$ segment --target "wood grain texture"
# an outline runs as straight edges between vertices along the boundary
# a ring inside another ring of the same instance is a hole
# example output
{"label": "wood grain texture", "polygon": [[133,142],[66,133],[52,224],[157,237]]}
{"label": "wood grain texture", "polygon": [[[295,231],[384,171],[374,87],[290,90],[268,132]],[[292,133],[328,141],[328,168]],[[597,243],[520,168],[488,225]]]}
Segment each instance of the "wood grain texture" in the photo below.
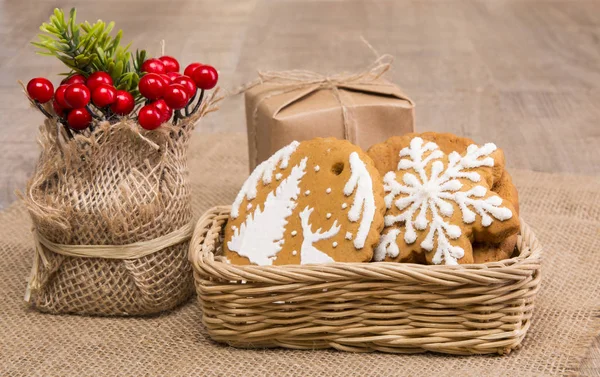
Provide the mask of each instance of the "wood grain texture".
{"label": "wood grain texture", "polygon": [[[35,55],[29,43],[35,36],[38,26],[47,19],[54,7],[77,7],[80,19],[114,20],[125,33],[125,39],[158,55],[161,40],[166,39],[168,53],[179,57],[183,62],[200,61],[219,67],[222,87],[231,89],[253,78],[257,69],[309,69],[327,73],[360,69],[373,60],[373,53],[359,40],[362,35],[381,53],[395,55],[395,65],[388,78],[400,85],[417,103],[417,129],[452,132],[470,137],[482,142],[492,140],[506,151],[508,166],[541,171],[599,175],[600,169],[600,3],[592,1],[530,1],[508,0],[484,1],[322,1],[186,0],[165,1],[151,0],[55,1],[22,1],[0,0],[0,198],[0,209],[15,201],[14,189],[22,189],[35,164],[38,152],[35,140],[41,115],[29,108],[15,81],[38,76],[52,77],[61,70],[60,63],[49,58]],[[200,132],[245,131],[242,97],[233,97],[226,101],[219,112],[209,117],[196,129]],[[583,365],[582,375],[600,375],[600,351],[597,343]]]}

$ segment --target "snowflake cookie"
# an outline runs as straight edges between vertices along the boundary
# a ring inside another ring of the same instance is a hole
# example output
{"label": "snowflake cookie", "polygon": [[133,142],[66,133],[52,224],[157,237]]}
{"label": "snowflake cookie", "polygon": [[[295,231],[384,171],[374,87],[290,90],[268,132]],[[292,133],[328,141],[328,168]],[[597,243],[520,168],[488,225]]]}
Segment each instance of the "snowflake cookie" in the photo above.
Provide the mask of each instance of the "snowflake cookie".
{"label": "snowflake cookie", "polygon": [[255,169],[243,185],[233,204],[229,220],[225,228],[224,245],[225,256],[234,264],[276,265],[339,262],[365,262],[371,260],[383,226],[385,209],[383,188],[380,175],[369,156],[351,143],[333,138],[319,138],[308,141],[294,142],[279,150]]}
{"label": "snowflake cookie", "polygon": [[[507,200],[492,190],[494,184],[511,179],[504,171],[504,160],[502,152],[492,143],[479,146],[471,143],[464,147],[464,140],[453,135],[429,133],[421,135],[414,134],[393,138],[384,143],[373,146],[368,152],[383,175],[386,209],[385,228],[375,252],[374,260],[382,260],[434,264],[458,264],[473,263],[484,255],[492,259],[511,256],[498,252],[497,244],[502,250],[514,248],[515,236],[519,229],[518,211],[512,200]],[[496,189],[502,189],[506,198],[513,195],[513,191],[501,185]],[[476,256],[478,248],[482,251],[482,255]],[[516,203],[516,190],[514,196]]]}

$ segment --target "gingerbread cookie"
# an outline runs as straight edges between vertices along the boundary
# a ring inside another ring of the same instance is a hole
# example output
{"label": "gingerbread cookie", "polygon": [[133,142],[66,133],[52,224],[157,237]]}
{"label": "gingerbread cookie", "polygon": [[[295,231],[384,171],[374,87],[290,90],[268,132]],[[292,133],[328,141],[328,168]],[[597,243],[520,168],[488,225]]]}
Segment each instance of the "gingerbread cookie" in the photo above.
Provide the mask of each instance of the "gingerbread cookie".
{"label": "gingerbread cookie", "polygon": [[[418,136],[413,134],[392,138],[385,142],[372,147],[368,152],[384,177],[386,207],[385,228],[375,254],[375,260],[381,260],[437,264],[474,263],[474,254],[481,252],[479,260],[495,257],[489,255],[490,245],[501,244],[507,249],[507,240],[515,235],[519,229],[518,214],[512,202],[504,199],[491,190],[496,182],[507,194],[511,193],[509,176],[504,174],[504,155],[492,142],[479,147],[453,135],[429,133]],[[486,246],[474,251],[473,242]]]}
{"label": "gingerbread cookie", "polygon": [[473,263],[484,263],[503,260],[512,257],[514,253],[518,235],[510,236],[500,243],[493,243],[477,242],[473,243]]}
{"label": "gingerbread cookie", "polygon": [[230,218],[225,228],[224,243],[224,254],[232,264],[276,265],[339,262],[363,262],[372,260],[373,248],[378,242],[383,223],[385,208],[380,175],[369,156],[351,143],[333,138],[319,138],[308,141],[294,142],[278,151],[255,169],[245,183],[233,203]]}
{"label": "gingerbread cookie", "polygon": [[[513,206],[517,214],[519,213],[518,193],[510,175],[505,169],[505,159],[503,151],[498,148],[494,153],[494,162],[492,179],[493,183],[491,190],[503,199],[509,201]],[[517,235],[515,234],[498,243],[481,242],[475,241],[472,246],[473,250],[474,263],[483,263],[510,258],[514,251],[517,240]],[[419,136],[425,140],[435,142],[444,153],[448,154],[454,151],[462,154],[466,151],[468,146],[476,143],[471,138],[461,137],[447,133],[441,133],[427,132],[419,135],[415,133],[410,136]]]}

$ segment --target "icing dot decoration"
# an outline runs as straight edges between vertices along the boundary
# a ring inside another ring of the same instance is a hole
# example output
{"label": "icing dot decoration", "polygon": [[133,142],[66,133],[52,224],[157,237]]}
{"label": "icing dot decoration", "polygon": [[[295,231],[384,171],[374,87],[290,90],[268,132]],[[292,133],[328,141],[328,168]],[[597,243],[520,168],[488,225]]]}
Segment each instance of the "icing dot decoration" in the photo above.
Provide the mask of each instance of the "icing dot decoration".
{"label": "icing dot decoration", "polygon": [[297,235],[297,231],[295,230],[294,229],[291,233],[292,236],[296,236]]}
{"label": "icing dot decoration", "polygon": [[296,256],[297,255],[297,251],[295,250],[293,250],[292,253],[293,256]]}
{"label": "icing dot decoration", "polygon": [[347,232],[345,236],[345,239],[350,240],[352,239],[352,234],[351,232]]}
{"label": "icing dot decoration", "polygon": [[334,248],[338,246],[338,242],[333,242],[332,246],[334,247]]}
{"label": "icing dot decoration", "polygon": [[318,165],[317,164],[314,168],[314,171],[317,172],[320,170],[320,166]]}
{"label": "icing dot decoration", "polygon": [[282,174],[281,173],[277,173],[275,176],[276,180],[278,181],[282,178]]}
{"label": "icing dot decoration", "polygon": [[346,209],[347,207],[347,203],[343,203],[341,207],[342,209]]}
{"label": "icing dot decoration", "polygon": [[331,213],[327,213],[326,216],[327,219],[331,218],[332,214]]}
{"label": "icing dot decoration", "polygon": [[329,230],[324,231],[320,228],[313,232],[310,222],[310,216],[314,209],[310,207],[306,206],[299,216],[301,220],[303,239],[301,250],[301,264],[320,263],[329,263],[334,261],[331,257],[314,246],[316,242],[334,237],[340,231],[341,225],[338,225],[337,220],[334,222]]}
{"label": "icing dot decoration", "polygon": [[331,188],[327,188],[326,191],[327,194],[331,193],[332,189],[331,191]]}
{"label": "icing dot decoration", "polygon": [[310,194],[310,190],[306,190],[304,194],[307,196]]}

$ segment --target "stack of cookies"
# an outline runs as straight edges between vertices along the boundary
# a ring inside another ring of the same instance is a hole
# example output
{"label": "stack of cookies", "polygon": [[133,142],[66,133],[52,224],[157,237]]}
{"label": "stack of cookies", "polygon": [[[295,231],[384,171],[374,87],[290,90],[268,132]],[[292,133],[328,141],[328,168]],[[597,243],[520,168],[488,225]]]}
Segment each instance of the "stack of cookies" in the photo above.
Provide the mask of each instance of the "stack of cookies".
{"label": "stack of cookies", "polygon": [[287,145],[257,167],[243,185],[232,206],[230,218],[225,229],[224,254],[232,264],[274,265],[380,261],[447,265],[481,263],[510,258],[514,252],[519,230],[518,193],[504,167],[504,153],[491,142],[480,146],[469,139],[447,134],[425,133],[399,136],[373,146],[366,152],[349,142],[332,138],[320,138]]}

